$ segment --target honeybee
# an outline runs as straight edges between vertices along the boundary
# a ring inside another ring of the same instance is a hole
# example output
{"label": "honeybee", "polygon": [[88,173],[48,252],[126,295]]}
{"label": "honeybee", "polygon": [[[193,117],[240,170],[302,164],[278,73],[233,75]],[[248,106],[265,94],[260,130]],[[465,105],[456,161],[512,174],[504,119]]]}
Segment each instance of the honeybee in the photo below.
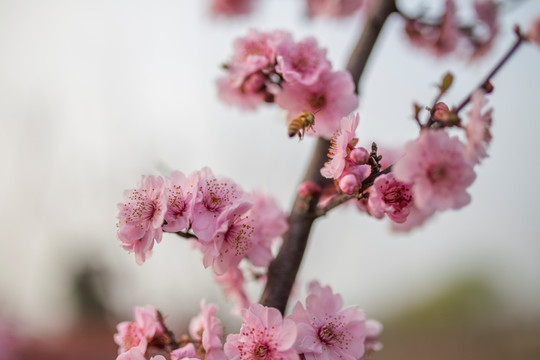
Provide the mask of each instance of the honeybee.
{"label": "honeybee", "polygon": [[291,138],[298,134],[299,139],[302,139],[306,131],[312,128],[315,124],[315,117],[313,113],[309,112],[302,112],[293,119],[288,126],[288,134]]}

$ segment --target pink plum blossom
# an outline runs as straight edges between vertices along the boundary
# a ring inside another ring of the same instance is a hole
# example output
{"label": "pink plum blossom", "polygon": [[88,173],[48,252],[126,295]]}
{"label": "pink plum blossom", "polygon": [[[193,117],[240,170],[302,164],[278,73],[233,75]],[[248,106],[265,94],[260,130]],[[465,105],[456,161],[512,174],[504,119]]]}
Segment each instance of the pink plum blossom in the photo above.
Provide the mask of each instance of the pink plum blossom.
{"label": "pink plum blossom", "polygon": [[[238,78],[231,75],[230,74],[217,80],[218,95],[221,100],[228,104],[238,106],[245,110],[253,110],[267,99],[269,95],[266,91],[265,78],[259,73],[254,73],[253,75],[243,78],[238,81]],[[258,81],[259,85],[257,88],[254,80]],[[248,84],[248,86],[244,86],[244,84]]]}
{"label": "pink plum blossom", "polygon": [[151,256],[151,251],[155,241],[159,243],[162,238],[162,227],[167,209],[167,201],[166,182],[162,177],[146,176],[142,176],[141,183],[137,189],[127,190],[123,193],[126,202],[118,204],[119,212],[117,216],[118,220],[118,237],[122,242],[122,246],[126,251],[135,252],[137,265],[144,263],[145,259]]}
{"label": "pink plum blossom", "polygon": [[[338,179],[342,174],[345,169],[350,150],[353,148],[356,143],[355,132],[359,122],[359,116],[357,112],[347,117],[343,117],[341,120],[341,127],[336,131],[332,137],[328,155],[329,159],[321,170],[321,175],[327,178]],[[353,144],[351,147],[351,141]]]}
{"label": "pink plum blossom", "polygon": [[446,0],[445,6],[445,10],[442,16],[440,24],[433,25],[420,22],[416,19],[411,19],[407,20],[405,30],[412,44],[417,47],[424,48],[432,52],[437,56],[445,55],[455,50],[457,46],[459,34],[456,22],[456,8],[453,0]]}
{"label": "pink plum blossom", "polygon": [[198,192],[196,201],[193,207],[193,213],[192,228],[195,234],[201,241],[206,242],[211,240],[218,226],[217,222],[220,215],[225,211],[240,201],[244,196],[242,189],[231,179],[223,177],[216,177],[209,168],[203,168],[199,173]]}
{"label": "pink plum blossom", "polygon": [[[144,307],[134,307],[134,320],[130,322],[122,322],[117,325],[117,333],[113,335],[115,343],[119,345],[119,354],[129,351],[131,349],[137,349],[132,351],[130,356],[135,356],[135,352],[139,351],[143,354],[145,353],[148,345],[154,337],[161,336],[163,333],[163,329],[157,318],[157,312],[152,306],[148,305]],[[136,360],[136,357],[132,359]]]}
{"label": "pink plum blossom", "polygon": [[358,106],[358,98],[355,92],[355,87],[350,73],[345,71],[332,72],[328,71],[321,74],[318,81],[312,85],[306,86],[296,83],[290,83],[286,82],[282,84],[283,90],[276,94],[275,100],[278,105],[288,111],[288,116],[289,122],[301,112],[310,112],[315,114],[315,124],[312,129],[307,131],[308,134],[319,136],[330,139],[335,131],[339,128],[340,121],[342,117],[346,116]]}
{"label": "pink plum blossom", "polygon": [[171,360],[195,359],[200,359],[196,352],[194,345],[192,343],[188,343],[188,344],[178,349],[174,350],[170,353],[171,357]]}
{"label": "pink plum blossom", "polygon": [[365,0],[307,0],[308,14],[311,17],[317,17],[321,16],[332,17],[344,17],[349,16],[355,13],[361,7]]}
{"label": "pink plum blossom", "polygon": [[216,317],[217,309],[216,305],[212,304],[207,305],[204,299],[200,303],[201,312],[199,315],[191,320],[189,327],[190,334],[193,339],[202,342],[202,346],[205,354],[205,360],[220,360],[225,358],[221,339],[223,336],[223,327],[220,320]]}
{"label": "pink plum blossom", "polygon": [[532,41],[538,45],[539,47],[540,45],[540,16],[539,16],[532,21],[528,29],[526,36],[528,40]]}
{"label": "pink plum blossom", "polygon": [[413,202],[413,198],[411,186],[405,183],[400,182],[395,179],[393,174],[390,173],[379,176],[374,182],[369,194],[368,207],[370,214],[377,218],[382,218],[386,213],[391,220],[398,223],[404,223],[409,213]]}
{"label": "pink plum blossom", "polygon": [[232,267],[228,271],[221,275],[216,275],[216,282],[222,286],[224,290],[226,297],[233,300],[235,304],[235,308],[232,311],[239,316],[241,309],[250,307],[251,303],[244,289],[244,285],[245,279],[242,270],[236,267]]}
{"label": "pink plum blossom", "polygon": [[330,70],[331,66],[330,62],[326,58],[326,50],[318,48],[317,41],[312,37],[308,37],[297,43],[290,41],[282,41],[277,47],[277,60],[276,71],[282,75],[285,81],[290,82],[296,82],[305,85],[313,85],[317,80],[322,72]]}
{"label": "pink plum blossom", "polygon": [[488,157],[487,148],[492,138],[490,130],[492,123],[492,108],[482,112],[483,107],[487,104],[483,90],[478,90],[473,93],[471,101],[472,106],[471,110],[468,114],[469,120],[466,126],[467,142],[465,150],[465,156],[470,161],[477,164],[484,158]]}
{"label": "pink plum blossom", "polygon": [[232,59],[228,66],[231,72],[235,74],[239,73],[245,76],[261,70],[265,71],[272,68],[276,61],[276,48],[278,44],[284,41],[291,41],[291,35],[285,32],[277,31],[271,33],[259,32],[251,28],[245,37],[239,38],[234,41],[233,47],[234,51]]}
{"label": "pink plum blossom", "polygon": [[342,308],[343,303],[340,294],[334,294],[329,286],[323,287],[317,282],[312,282],[309,286],[309,294],[306,299],[305,307],[298,301],[289,317],[296,323],[298,330],[298,336],[294,346],[297,352],[304,355],[307,360],[330,359],[357,360],[363,356],[365,351],[366,325],[363,313],[355,307]]}
{"label": "pink plum blossom", "polygon": [[165,214],[165,220],[167,224],[163,226],[163,230],[169,232],[175,232],[182,231],[189,228],[191,225],[192,210],[197,196],[198,180],[197,173],[193,173],[188,179],[182,172],[174,171],[171,175],[170,180],[167,185],[167,191],[168,201],[167,210]]}
{"label": "pink plum blossom", "polygon": [[253,8],[254,0],[212,0],[210,9],[212,14],[216,16],[220,16],[233,17],[241,15],[246,15],[250,13]]}
{"label": "pink plum blossom", "polygon": [[246,213],[252,206],[252,202],[241,202],[229,207],[217,218],[216,225],[216,229],[210,240],[205,240],[199,239],[199,245],[203,253],[203,263],[205,267],[213,266],[212,267],[216,275],[224,274],[229,269],[238,265],[251,249],[252,245],[252,239],[254,228],[254,220],[249,217]]}
{"label": "pink plum blossom", "polygon": [[287,214],[280,208],[275,199],[267,195],[260,191],[254,191],[252,197],[254,202],[252,207],[247,214],[254,222],[254,228],[252,236],[252,244],[251,248],[246,255],[253,265],[265,267],[268,266],[273,257],[271,250],[272,241],[281,236],[288,228]]}
{"label": "pink plum blossom", "polygon": [[444,130],[423,130],[417,140],[407,143],[405,147],[404,156],[397,161],[393,168],[394,175],[397,180],[406,183],[412,184],[415,204],[421,210],[435,210],[458,209],[470,203],[470,195],[465,191],[472,183],[476,176],[473,169],[473,165],[464,156],[464,144],[456,137],[450,137]]}
{"label": "pink plum blossom", "polygon": [[230,334],[224,346],[224,350],[226,355],[229,360],[250,360],[254,359],[277,360],[299,360],[299,355],[292,349],[296,339],[297,331],[295,323],[289,319],[283,319],[280,313],[277,309],[268,307],[258,304],[253,304],[247,309],[242,309],[242,316],[243,322],[239,334]]}

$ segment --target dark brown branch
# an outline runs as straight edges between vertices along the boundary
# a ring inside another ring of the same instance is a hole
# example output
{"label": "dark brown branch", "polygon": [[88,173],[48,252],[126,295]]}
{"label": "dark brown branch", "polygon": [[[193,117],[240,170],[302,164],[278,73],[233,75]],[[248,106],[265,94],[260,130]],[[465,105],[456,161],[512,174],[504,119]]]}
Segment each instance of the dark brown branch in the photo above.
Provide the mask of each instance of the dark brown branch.
{"label": "dark brown branch", "polygon": [[187,232],[183,232],[179,231],[181,232],[174,232],[179,236],[188,239],[193,239],[198,240],[198,238],[195,234]]}
{"label": "dark brown branch", "polygon": [[165,324],[163,316],[161,312],[157,311],[158,322],[160,323],[162,327],[164,332],[169,340],[168,344],[172,350],[179,348],[179,344],[176,340],[174,334]]}
{"label": "dark brown branch", "polygon": [[[269,266],[267,283],[260,300],[261,304],[274,307],[284,313],[307,243],[312,225],[317,216],[317,207],[318,197],[312,197],[307,201],[297,196],[289,217],[289,229],[283,238],[283,244],[277,256]],[[396,10],[395,0],[378,0],[374,5],[366,21],[365,26],[347,65],[347,69],[351,74],[358,93],[358,84],[377,39],[388,16]],[[329,141],[319,138],[316,145],[311,162],[304,177],[304,181],[311,181],[323,187],[331,182],[320,175],[320,170],[327,159],[327,154],[329,146]]]}

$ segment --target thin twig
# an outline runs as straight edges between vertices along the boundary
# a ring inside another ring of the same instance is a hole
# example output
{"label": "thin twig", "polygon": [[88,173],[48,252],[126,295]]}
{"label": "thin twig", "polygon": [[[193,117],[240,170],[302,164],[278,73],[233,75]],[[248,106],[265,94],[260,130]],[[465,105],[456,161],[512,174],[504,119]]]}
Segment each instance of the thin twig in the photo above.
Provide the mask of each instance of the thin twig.
{"label": "thin twig", "polygon": [[517,38],[514,44],[497,64],[493,69],[485,78],[460,104],[454,111],[457,115],[470,101],[474,92],[479,89],[485,89],[490,83],[490,81],[493,77],[503,66],[512,56],[518,49],[525,39],[521,33],[518,27],[516,27],[515,31]]}
{"label": "thin twig", "polygon": [[193,239],[198,240],[198,238],[195,234],[187,232],[183,232],[179,231],[181,232],[175,232],[175,234],[181,237],[188,239]]}

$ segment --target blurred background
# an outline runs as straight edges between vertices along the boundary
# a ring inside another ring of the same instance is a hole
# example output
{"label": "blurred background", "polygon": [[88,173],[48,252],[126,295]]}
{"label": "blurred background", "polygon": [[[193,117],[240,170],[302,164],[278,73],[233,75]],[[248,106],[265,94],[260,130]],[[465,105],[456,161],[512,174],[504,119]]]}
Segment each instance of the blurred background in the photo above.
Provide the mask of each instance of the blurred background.
{"label": "blurred background", "polygon": [[[188,173],[204,166],[234,179],[246,190],[261,188],[276,197],[285,210],[289,208],[315,142],[291,140],[286,135],[285,112],[275,106],[264,106],[253,112],[243,112],[218,101],[215,81],[222,73],[220,66],[232,55],[232,41],[252,28],[266,31],[289,30],[297,40],[314,35],[336,69],[343,69],[364,22],[360,13],[345,19],[307,19],[303,0],[260,0],[252,15],[233,19],[210,17],[207,1],[67,0],[1,0],[0,5],[0,225],[0,359],[114,359],[117,349],[112,338],[117,322],[132,319],[133,306],[151,304],[167,315],[167,324],[180,335],[192,316],[198,314],[201,297],[220,305],[219,315],[230,333],[238,331],[240,323],[196,251],[180,238],[167,234],[144,265],[137,266],[133,255],[122,250],[116,236],[116,205],[123,200],[122,191],[136,186],[142,174],[168,175],[172,169]],[[536,190],[539,175],[540,47],[526,44],[494,79],[495,91],[489,99],[495,110],[490,156],[477,170],[477,180],[470,189],[474,201],[464,209],[441,214],[422,227],[406,234],[391,233],[387,221],[377,221],[351,208],[339,208],[316,223],[299,276],[299,298],[303,298],[306,283],[315,278],[342,294],[346,305],[357,305],[386,326],[382,338],[385,348],[373,359],[540,359],[540,191]],[[381,146],[398,146],[416,137],[418,129],[412,118],[412,103],[430,104],[436,93],[435,84],[447,70],[455,74],[455,84],[444,101],[455,105],[475,87],[513,42],[512,25],[526,26],[540,14],[539,1],[520,1],[518,6],[504,6],[499,39],[486,57],[473,63],[457,55],[439,59],[409,46],[400,17],[389,18],[360,85],[360,142],[366,145],[375,140]],[[254,302],[262,289],[254,283],[248,288]],[[461,1],[464,17],[471,8],[471,1]],[[411,9],[423,2],[407,1]]]}

